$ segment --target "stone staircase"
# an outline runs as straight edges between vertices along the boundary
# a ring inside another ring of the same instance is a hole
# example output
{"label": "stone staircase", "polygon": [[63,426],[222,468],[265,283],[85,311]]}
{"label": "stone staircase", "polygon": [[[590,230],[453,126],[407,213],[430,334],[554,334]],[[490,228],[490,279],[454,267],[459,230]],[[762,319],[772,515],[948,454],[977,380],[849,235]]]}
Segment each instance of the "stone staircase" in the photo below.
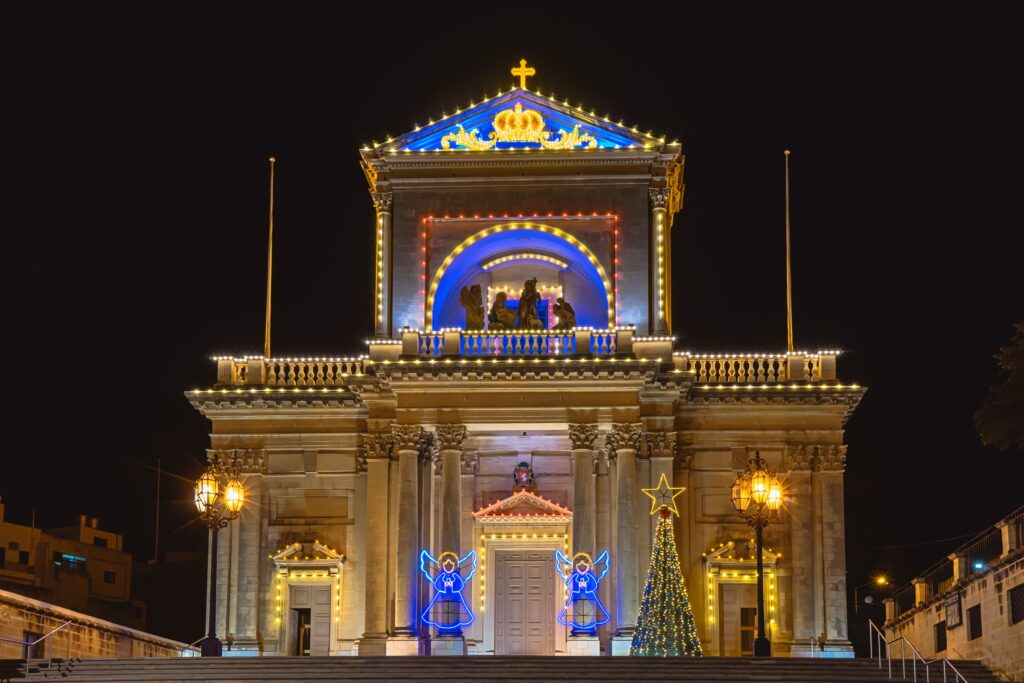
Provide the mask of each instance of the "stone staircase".
{"label": "stone staircase", "polygon": [[[650,658],[604,657],[594,658],[475,656],[454,658],[436,657],[263,657],[94,659],[0,660],[0,681],[47,681],[65,680],[69,683],[134,681],[145,682],[202,681],[225,683],[265,681],[477,681],[529,681],[533,683],[576,681],[655,681],[813,683],[869,683],[889,681],[886,669],[878,669],[878,662],[864,659],[742,658]],[[970,683],[993,683],[998,679],[978,661],[962,660],[954,663]],[[942,682],[941,670],[933,665],[931,681]],[[925,674],[919,667],[917,681],[926,682]],[[901,680],[895,661],[893,680]],[[947,681],[955,683],[951,674]]]}

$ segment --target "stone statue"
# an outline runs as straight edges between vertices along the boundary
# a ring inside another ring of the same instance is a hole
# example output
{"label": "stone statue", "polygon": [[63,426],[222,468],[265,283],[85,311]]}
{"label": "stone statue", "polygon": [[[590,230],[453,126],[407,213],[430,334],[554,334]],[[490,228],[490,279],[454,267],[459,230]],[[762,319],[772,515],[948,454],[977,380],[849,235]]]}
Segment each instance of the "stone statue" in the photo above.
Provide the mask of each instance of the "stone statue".
{"label": "stone statue", "polygon": [[482,300],[481,288],[479,284],[474,284],[471,288],[463,287],[460,294],[460,301],[466,312],[466,330],[482,330],[484,327],[484,308]]}
{"label": "stone statue", "polygon": [[577,323],[574,310],[571,305],[567,302],[562,297],[558,297],[552,309],[554,314],[558,318],[558,322],[553,327],[553,329],[560,330],[568,330],[576,327]]}
{"label": "stone statue", "polygon": [[537,312],[537,304],[540,298],[536,288],[537,280],[535,277],[525,282],[518,304],[516,329],[545,329],[546,325],[539,318]]}
{"label": "stone statue", "polygon": [[498,292],[492,305],[488,318],[488,329],[492,330],[511,329],[515,328],[516,318],[516,314],[505,305],[508,298],[506,292]]}

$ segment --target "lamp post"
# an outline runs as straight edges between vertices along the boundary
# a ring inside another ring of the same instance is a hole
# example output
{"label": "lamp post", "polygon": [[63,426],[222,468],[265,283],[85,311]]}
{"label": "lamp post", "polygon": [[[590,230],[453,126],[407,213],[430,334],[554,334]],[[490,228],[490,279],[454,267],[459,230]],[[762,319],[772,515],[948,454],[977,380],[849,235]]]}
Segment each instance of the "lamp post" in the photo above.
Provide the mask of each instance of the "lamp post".
{"label": "lamp post", "polygon": [[763,529],[777,513],[783,502],[782,488],[777,478],[767,471],[766,464],[757,450],[754,457],[735,481],[732,488],[732,501],[737,511],[756,531],[757,579],[757,637],[754,642],[753,652],[754,656],[771,656],[771,644],[765,633],[764,607],[763,544]]}
{"label": "lamp post", "polygon": [[210,579],[208,591],[209,616],[207,636],[201,641],[201,656],[222,656],[222,644],[216,635],[217,536],[219,529],[226,527],[230,522],[238,517],[245,502],[245,491],[237,476],[226,471],[217,464],[212,464],[197,481],[195,487],[195,503],[201,518],[209,529],[210,557],[209,561]]}
{"label": "lamp post", "polygon": [[[859,609],[861,604],[860,600],[858,599],[859,589],[868,586],[874,586],[881,589],[887,587],[889,583],[888,577],[884,575],[878,575],[871,580],[855,587],[854,591],[855,613],[859,613]],[[872,596],[867,596],[865,599],[866,602],[872,602],[867,599]]]}

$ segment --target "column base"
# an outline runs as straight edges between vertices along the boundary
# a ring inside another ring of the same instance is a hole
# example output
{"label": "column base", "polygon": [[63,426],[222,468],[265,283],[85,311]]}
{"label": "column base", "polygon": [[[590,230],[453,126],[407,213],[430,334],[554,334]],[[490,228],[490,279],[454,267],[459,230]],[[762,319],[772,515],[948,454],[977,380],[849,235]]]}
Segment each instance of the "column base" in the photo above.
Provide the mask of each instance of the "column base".
{"label": "column base", "polygon": [[420,652],[419,638],[417,636],[398,635],[388,637],[386,643],[386,656],[418,656]]}
{"label": "column base", "polygon": [[611,639],[611,652],[612,656],[628,656],[630,652],[633,636],[631,635],[614,635]]}
{"label": "column base", "polygon": [[357,656],[387,656],[387,638],[386,634],[369,634],[363,636],[359,641],[357,645]]}
{"label": "column base", "polygon": [[600,656],[600,641],[597,635],[579,635],[567,637],[566,650],[566,655],[571,656]]}
{"label": "column base", "polygon": [[431,656],[462,656],[466,654],[466,645],[464,636],[460,635],[438,635],[431,640],[430,651]]}

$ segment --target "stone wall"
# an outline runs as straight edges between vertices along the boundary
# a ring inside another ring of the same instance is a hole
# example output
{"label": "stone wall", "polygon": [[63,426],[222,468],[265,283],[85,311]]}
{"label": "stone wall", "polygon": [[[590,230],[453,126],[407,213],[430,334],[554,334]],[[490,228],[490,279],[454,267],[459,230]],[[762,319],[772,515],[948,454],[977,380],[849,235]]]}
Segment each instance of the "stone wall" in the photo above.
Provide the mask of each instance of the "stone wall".
{"label": "stone wall", "polygon": [[[37,645],[33,657],[119,658],[130,657],[172,657],[193,655],[196,651],[185,644],[119,625],[47,603],[28,598],[0,589],[0,638],[0,658],[23,658],[24,646],[19,641],[35,640],[59,627],[67,621],[73,622]],[[25,634],[39,634],[30,637]]]}

